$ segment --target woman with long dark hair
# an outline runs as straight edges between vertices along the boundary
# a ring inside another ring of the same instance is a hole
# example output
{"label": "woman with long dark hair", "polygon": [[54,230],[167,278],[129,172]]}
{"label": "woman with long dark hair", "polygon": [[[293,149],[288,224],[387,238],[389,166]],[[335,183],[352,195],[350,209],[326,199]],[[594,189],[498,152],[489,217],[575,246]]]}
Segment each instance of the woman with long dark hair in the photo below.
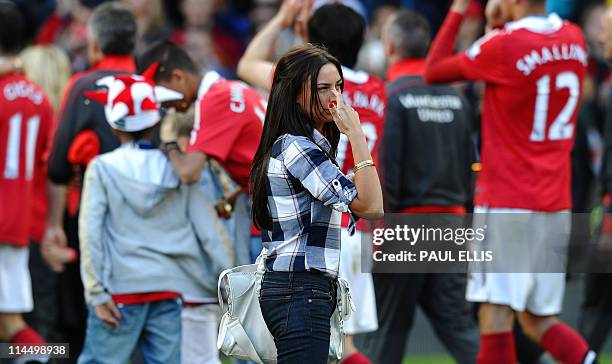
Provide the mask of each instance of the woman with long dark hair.
{"label": "woman with long dark hair", "polygon": [[[350,106],[344,104],[342,96],[343,82],[341,66],[337,60],[322,48],[307,44],[290,51],[279,60],[275,70],[261,141],[253,163],[251,178],[253,194],[253,218],[262,232],[262,240],[267,253],[265,259],[266,271],[263,278],[260,294],[260,303],[264,319],[275,340],[279,363],[297,363],[322,364],[327,362],[330,339],[330,318],[336,306],[336,283],[340,254],[341,212],[351,212],[351,229],[355,229],[353,216],[376,218],[383,214],[382,190],[357,114]],[[344,133],[350,141],[355,162],[354,182],[341,173],[335,161],[340,133]]]}

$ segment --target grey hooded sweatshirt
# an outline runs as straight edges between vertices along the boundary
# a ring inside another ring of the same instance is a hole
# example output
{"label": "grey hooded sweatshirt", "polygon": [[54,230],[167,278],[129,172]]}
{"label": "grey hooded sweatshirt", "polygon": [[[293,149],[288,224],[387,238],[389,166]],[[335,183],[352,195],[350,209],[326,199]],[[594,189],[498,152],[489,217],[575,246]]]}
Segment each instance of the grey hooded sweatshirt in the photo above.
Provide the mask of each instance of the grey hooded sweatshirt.
{"label": "grey hooded sweatshirt", "polygon": [[232,261],[231,242],[217,218],[212,204],[199,190],[197,184],[183,185],[173,171],[170,161],[158,149],[142,149],[134,143],[127,143],[113,151],[96,157],[88,166],[85,177],[79,217],[79,233],[81,257],[81,271],[86,300],[89,304],[96,305],[109,301],[112,294],[124,294],[171,291],[180,293],[186,300],[194,302],[216,302],[217,277],[222,270],[230,266]]}

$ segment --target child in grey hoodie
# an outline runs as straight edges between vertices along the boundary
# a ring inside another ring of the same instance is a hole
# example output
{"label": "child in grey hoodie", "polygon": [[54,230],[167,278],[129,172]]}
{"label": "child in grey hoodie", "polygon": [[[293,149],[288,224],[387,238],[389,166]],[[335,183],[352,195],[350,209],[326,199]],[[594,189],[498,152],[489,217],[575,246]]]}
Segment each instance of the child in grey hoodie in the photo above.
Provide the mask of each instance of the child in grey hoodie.
{"label": "child in grey hoodie", "polygon": [[79,230],[82,278],[89,310],[85,344],[78,363],[123,363],[127,361],[135,347],[139,346],[145,361],[153,363],[179,363],[181,342],[181,310],[180,297],[193,300],[216,296],[216,273],[230,264],[229,255],[223,248],[210,246],[212,233],[223,233],[217,228],[193,222],[215,212],[209,210],[211,204],[199,193],[197,185],[181,185],[167,157],[151,143],[153,127],[160,121],[158,103],[182,98],[182,94],[154,85],[151,79],[152,69],[142,75],[108,76],[97,83],[108,87],[108,91],[89,93],[88,97],[105,104],[106,117],[122,144],[117,150],[96,157],[89,165],[85,175],[79,221]]}

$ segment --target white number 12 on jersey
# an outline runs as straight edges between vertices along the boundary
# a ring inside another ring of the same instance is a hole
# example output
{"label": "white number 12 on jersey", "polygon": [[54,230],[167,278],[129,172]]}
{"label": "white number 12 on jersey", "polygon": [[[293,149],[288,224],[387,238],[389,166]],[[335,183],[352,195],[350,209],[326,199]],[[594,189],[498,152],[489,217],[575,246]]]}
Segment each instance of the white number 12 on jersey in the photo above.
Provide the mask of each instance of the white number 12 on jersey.
{"label": "white number 12 on jersey", "polygon": [[[22,121],[22,115],[18,113],[9,118],[9,131],[7,143],[5,170],[3,175],[5,179],[17,179],[19,175],[21,131]],[[33,176],[37,136],[40,122],[40,117],[36,114],[27,120],[26,151],[26,167],[25,176],[26,180],[31,180]]]}
{"label": "white number 12 on jersey", "polygon": [[[574,73],[569,71],[558,74],[555,80],[557,90],[568,88],[570,93],[569,97],[565,105],[561,111],[550,126],[548,133],[548,140],[557,140],[570,139],[573,134],[574,125],[569,123],[572,116],[577,106],[578,102],[580,84],[578,76]],[[551,79],[549,75],[545,75],[537,81],[537,94],[532,131],[530,135],[530,141],[539,142],[546,140],[546,123],[548,111]]]}

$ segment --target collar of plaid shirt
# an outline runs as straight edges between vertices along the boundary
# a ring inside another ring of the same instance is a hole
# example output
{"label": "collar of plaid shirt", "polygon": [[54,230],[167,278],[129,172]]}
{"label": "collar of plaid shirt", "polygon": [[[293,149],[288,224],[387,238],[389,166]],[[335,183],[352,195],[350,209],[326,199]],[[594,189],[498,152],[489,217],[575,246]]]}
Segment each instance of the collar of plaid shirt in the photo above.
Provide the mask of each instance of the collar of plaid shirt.
{"label": "collar of plaid shirt", "polygon": [[314,129],[313,136],[316,144],[320,147],[324,149],[326,153],[330,153],[331,151],[331,145],[329,141],[316,129]]}

